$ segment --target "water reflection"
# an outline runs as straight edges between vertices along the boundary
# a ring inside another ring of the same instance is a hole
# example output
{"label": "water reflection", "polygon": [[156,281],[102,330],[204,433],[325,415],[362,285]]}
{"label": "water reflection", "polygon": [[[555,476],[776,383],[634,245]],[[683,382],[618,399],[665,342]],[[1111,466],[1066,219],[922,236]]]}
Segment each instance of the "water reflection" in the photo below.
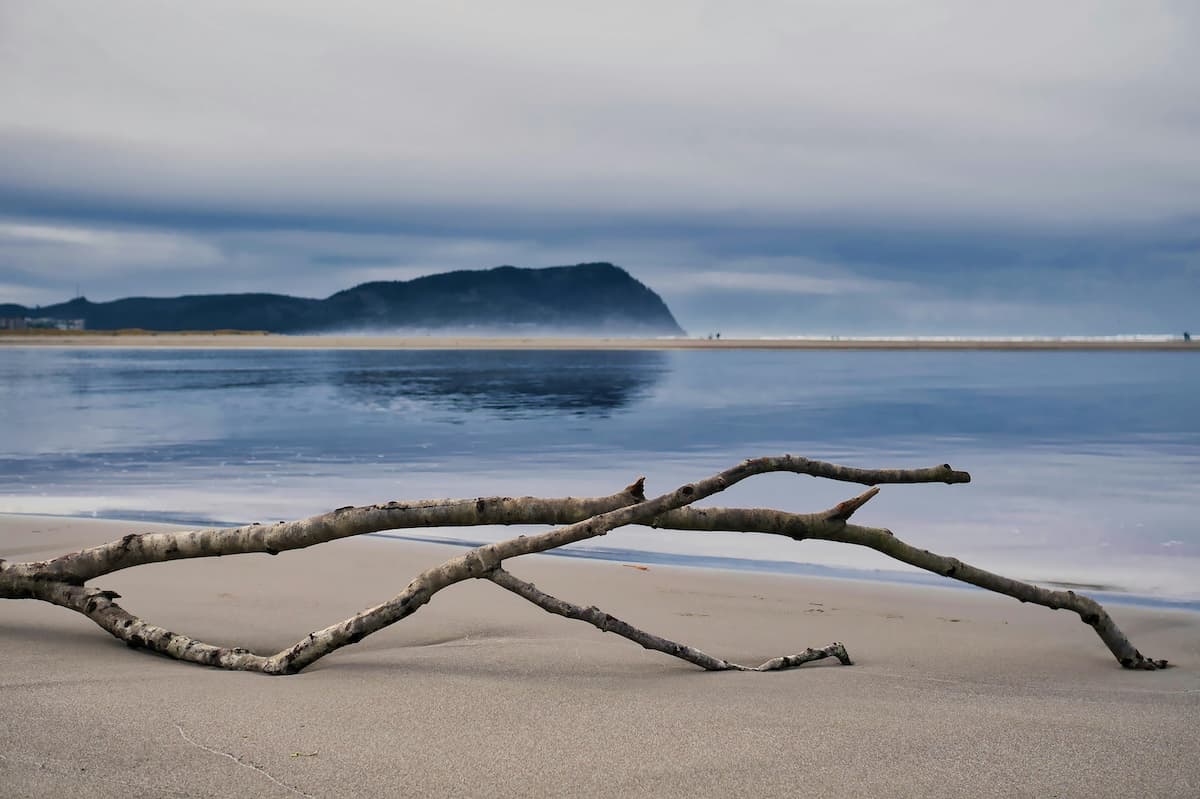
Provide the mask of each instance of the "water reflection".
{"label": "water reflection", "polygon": [[17,460],[54,453],[76,457],[90,453],[142,452],[146,462],[278,449],[350,459],[377,456],[384,440],[390,449],[444,444],[446,424],[469,427],[505,447],[530,437],[529,423],[555,415],[577,420],[609,419],[649,396],[669,371],[668,358],[661,352],[345,351],[11,350],[0,353],[0,457]]}
{"label": "water reflection", "polygon": [[[524,493],[560,494],[605,493],[644,473],[659,490],[710,474],[745,457],[785,451],[863,466],[914,466],[948,461],[976,476],[971,485],[889,488],[862,512],[864,522],[891,525],[918,544],[1020,576],[1145,587],[1146,593],[1183,594],[1176,584],[1192,584],[1200,557],[1192,475],[1200,469],[1199,362],[1192,354],[1156,353],[601,352],[41,350],[0,350],[0,510],[243,520],[295,518],[342,505],[401,498]],[[763,559],[816,558],[814,546],[748,537],[703,536],[617,531],[605,540],[612,546]],[[775,474],[737,485],[721,503],[810,512],[846,499],[846,486]]]}
{"label": "water reflection", "polygon": [[359,404],[378,409],[397,409],[413,401],[426,402],[457,411],[488,410],[505,417],[519,417],[549,412],[604,417],[647,396],[668,370],[666,354],[659,352],[581,352],[555,351],[517,352],[451,351],[447,352],[406,352],[403,358],[360,357],[336,375],[336,385],[348,404]]}

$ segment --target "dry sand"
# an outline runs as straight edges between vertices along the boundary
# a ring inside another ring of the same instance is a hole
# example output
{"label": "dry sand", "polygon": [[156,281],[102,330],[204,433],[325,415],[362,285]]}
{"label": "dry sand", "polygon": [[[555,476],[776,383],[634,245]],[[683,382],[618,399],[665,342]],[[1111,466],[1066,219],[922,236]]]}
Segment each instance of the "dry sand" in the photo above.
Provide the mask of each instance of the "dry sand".
{"label": "dry sand", "polygon": [[316,349],[505,350],[674,350],[678,349],[845,350],[1029,350],[1200,351],[1199,342],[1122,340],[913,340],[891,339],[751,339],[528,337],[405,336],[299,336],[258,333],[230,334],[194,333],[79,333],[35,334],[20,332],[0,335],[0,346],[219,348]]}
{"label": "dry sand", "polygon": [[[1115,616],[1143,651],[1179,664],[1164,673],[1123,671],[1078,617],[979,592],[601,563],[536,556],[511,561],[512,570],[549,591],[730,659],[753,663],[789,651],[842,639],[857,665],[815,664],[783,673],[709,673],[573,621],[553,617],[488,583],[462,584],[440,593],[416,615],[289,678],[217,671],[127,649],[78,614],[33,601],[0,601],[0,795],[7,797],[477,796],[1200,797],[1200,614],[1115,607]],[[146,619],[211,642],[275,651],[307,633],[393,595],[418,571],[457,552],[451,548],[366,538],[331,543],[306,551],[143,566],[96,581],[123,594],[123,605]],[[49,556],[161,525],[0,516],[0,556],[19,561]]]}

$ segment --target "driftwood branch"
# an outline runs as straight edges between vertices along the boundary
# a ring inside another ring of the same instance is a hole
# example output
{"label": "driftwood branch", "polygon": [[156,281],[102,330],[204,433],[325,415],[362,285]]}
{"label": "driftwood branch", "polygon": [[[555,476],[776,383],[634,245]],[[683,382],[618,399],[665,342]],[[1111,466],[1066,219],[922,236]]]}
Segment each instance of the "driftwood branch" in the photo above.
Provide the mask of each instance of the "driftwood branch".
{"label": "driftwood branch", "polygon": [[853,665],[843,645],[836,642],[819,649],[809,648],[798,654],[775,657],[756,667],[749,667],[714,657],[694,648],[643,631],[595,607],[582,608],[542,592],[534,585],[520,579],[498,566],[488,576],[492,581],[551,613],[591,624],[602,631],[614,633],[646,648],[679,658],[711,671],[735,670],[744,671],[768,671],[786,669],[829,657],[835,657],[844,665]]}
{"label": "driftwood branch", "polygon": [[[180,559],[253,553],[275,554],[353,536],[385,530],[486,525],[536,524],[571,524],[646,500],[642,478],[616,494],[595,498],[492,497],[488,498],[422,500],[343,508],[306,519],[269,525],[254,524],[235,528],[215,528],[174,533],[130,534],[118,540],[46,561],[0,565],[0,574],[55,579],[77,584],[133,566]],[[970,479],[969,473],[953,470],[948,464],[926,469],[858,469],[787,455],[748,460],[728,471],[750,470],[733,481],[768,472],[788,472],[868,485],[891,483],[967,483]]]}
{"label": "driftwood branch", "polygon": [[845,502],[826,514],[797,514],[771,510],[728,508],[680,509],[653,519],[652,526],[678,530],[755,532],[780,535],[799,541],[807,539],[834,541],[866,547],[930,572],[1015,598],[1024,603],[1033,603],[1053,609],[1066,609],[1077,613],[1083,622],[1091,626],[1120,663],[1127,668],[1149,670],[1165,668],[1168,661],[1144,657],[1132,644],[1111,618],[1102,605],[1089,597],[1070,591],[1052,590],[989,572],[952,557],[941,555],[907,544],[887,530],[837,522],[836,511],[845,505],[870,498],[877,489],[873,489],[855,499]]}
{"label": "driftwood branch", "polygon": [[[35,598],[75,610],[132,647],[145,648],[183,660],[224,668],[278,674],[293,674],[323,656],[411,615],[440,590],[467,579],[488,579],[551,612],[581,620],[710,670],[777,670],[828,657],[850,664],[845,648],[839,643],[773,659],[757,667],[740,666],[642,631],[595,608],[582,608],[547,595],[501,568],[504,560],[603,535],[618,527],[634,524],[683,530],[723,530],[779,534],[798,540],[814,538],[867,546],[924,569],[1048,607],[1071,609],[1092,625],[1122,665],[1132,668],[1163,668],[1167,662],[1142,657],[1097,602],[1072,592],[1057,592],[1022,583],[902,543],[888,531],[847,524],[851,515],[879,491],[875,487],[824,512],[798,515],[769,509],[695,508],[691,505],[755,474],[785,472],[869,485],[892,483],[969,483],[970,475],[945,465],[923,469],[857,469],[788,455],[751,459],[713,476],[647,500],[642,478],[615,495],[590,498],[502,497],[404,502],[345,508],[303,520],[276,524],[135,535],[46,561],[0,564],[0,598]],[[395,598],[313,633],[274,655],[260,655],[241,648],[216,647],[148,623],[119,607],[116,593],[84,585],[89,580],[137,565],[181,559],[258,552],[273,554],[361,534],[385,530],[491,524],[561,524],[556,530],[480,546],[418,575]]]}

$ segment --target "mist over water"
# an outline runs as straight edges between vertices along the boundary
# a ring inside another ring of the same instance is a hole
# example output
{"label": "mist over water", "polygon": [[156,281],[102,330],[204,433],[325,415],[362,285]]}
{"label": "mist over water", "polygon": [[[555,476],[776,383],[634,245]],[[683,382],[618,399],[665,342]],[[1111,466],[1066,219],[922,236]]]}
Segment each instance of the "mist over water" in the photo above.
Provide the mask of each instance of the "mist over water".
{"label": "mist over water", "polygon": [[[167,350],[4,348],[0,355],[0,512],[47,513],[206,522],[272,521],[306,516],[340,506],[425,497],[532,494],[609,494],[644,473],[651,494],[712,473],[748,456],[787,452],[860,466],[925,466],[949,462],[974,476],[970,486],[888,486],[856,516],[861,523],[888,527],[911,543],[1017,577],[1107,586],[1149,595],[1200,599],[1200,546],[1193,479],[1200,466],[1200,423],[1194,410],[1200,390],[1200,362],[1191,353],[1051,352]],[[891,570],[904,567],[875,553],[821,542],[798,543],[759,535],[676,533],[632,528],[575,546]],[[856,493],[856,486],[772,474],[737,485],[711,504],[768,506],[797,511],[820,510]],[[512,527],[414,531],[419,535],[490,541],[523,532]]]}

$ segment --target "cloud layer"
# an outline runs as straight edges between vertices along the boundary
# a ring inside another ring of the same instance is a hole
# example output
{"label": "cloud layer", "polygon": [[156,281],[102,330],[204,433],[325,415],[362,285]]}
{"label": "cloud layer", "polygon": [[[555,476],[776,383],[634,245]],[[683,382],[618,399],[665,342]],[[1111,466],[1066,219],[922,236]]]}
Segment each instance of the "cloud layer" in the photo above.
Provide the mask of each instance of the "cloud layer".
{"label": "cloud layer", "polygon": [[[1187,325],[1178,292],[1197,289],[1197,211],[1200,207],[1200,12],[1187,3],[843,3],[571,4],[341,3],[80,4],[45,1],[0,7],[0,300],[54,301],[77,280],[91,297],[267,288],[320,296],[359,281],[505,263],[535,266],[601,259],[620,262],[664,294],[690,328],[767,318],[801,297],[826,326],[846,318],[838,302],[876,303],[879,325],[988,328],[1029,323],[1050,308],[1085,327],[1107,318],[1126,301],[1130,271],[1147,276],[1122,324]],[[957,314],[914,310],[954,300],[977,309]]]}

